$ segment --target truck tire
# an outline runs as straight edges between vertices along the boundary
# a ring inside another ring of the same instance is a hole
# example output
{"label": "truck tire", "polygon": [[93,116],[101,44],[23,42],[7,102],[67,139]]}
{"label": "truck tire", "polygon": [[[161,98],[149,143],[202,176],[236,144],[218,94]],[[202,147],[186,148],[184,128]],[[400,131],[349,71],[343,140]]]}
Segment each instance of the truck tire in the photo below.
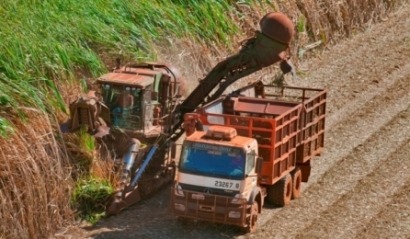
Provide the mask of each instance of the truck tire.
{"label": "truck tire", "polygon": [[285,206],[289,204],[292,196],[292,188],[293,190],[292,183],[292,178],[290,174],[288,174],[281,179],[273,185],[268,187],[267,198],[268,202],[279,206]]}
{"label": "truck tire", "polygon": [[255,232],[257,227],[257,223],[259,212],[259,205],[257,201],[255,200],[252,205],[250,209],[249,216],[247,219],[247,224],[248,224],[246,228],[246,232],[250,233]]}
{"label": "truck tire", "polygon": [[295,199],[300,197],[301,195],[301,189],[302,177],[302,173],[300,169],[301,168],[296,168],[292,173],[292,195],[291,199]]}

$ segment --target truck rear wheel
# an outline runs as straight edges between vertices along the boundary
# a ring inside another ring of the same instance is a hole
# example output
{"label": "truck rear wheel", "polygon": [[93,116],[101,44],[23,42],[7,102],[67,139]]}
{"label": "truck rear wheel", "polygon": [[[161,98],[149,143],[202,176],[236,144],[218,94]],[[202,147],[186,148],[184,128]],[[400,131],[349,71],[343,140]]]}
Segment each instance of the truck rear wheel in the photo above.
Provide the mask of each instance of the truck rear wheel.
{"label": "truck rear wheel", "polygon": [[259,208],[258,202],[256,201],[254,201],[250,209],[250,211],[248,219],[248,226],[246,227],[246,231],[250,233],[255,232],[257,227],[257,223],[259,211],[258,206]]}
{"label": "truck rear wheel", "polygon": [[268,188],[267,199],[269,203],[274,204],[280,206],[285,206],[289,204],[292,196],[293,187],[292,186],[292,177],[288,174],[273,185],[269,187]]}
{"label": "truck rear wheel", "polygon": [[301,189],[302,177],[302,173],[300,169],[301,168],[296,168],[292,173],[292,197],[290,198],[294,199],[299,198],[301,195]]}

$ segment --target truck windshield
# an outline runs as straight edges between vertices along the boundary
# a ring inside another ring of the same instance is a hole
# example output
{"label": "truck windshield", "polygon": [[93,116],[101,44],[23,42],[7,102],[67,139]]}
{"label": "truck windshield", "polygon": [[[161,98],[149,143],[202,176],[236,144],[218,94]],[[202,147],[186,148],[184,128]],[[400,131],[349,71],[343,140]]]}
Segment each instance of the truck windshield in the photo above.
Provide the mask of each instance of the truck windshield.
{"label": "truck windshield", "polygon": [[235,179],[239,180],[244,178],[245,160],[245,154],[242,149],[238,148],[200,143],[185,142],[181,156],[179,171],[187,173],[191,173],[199,175],[225,178],[230,179]]}

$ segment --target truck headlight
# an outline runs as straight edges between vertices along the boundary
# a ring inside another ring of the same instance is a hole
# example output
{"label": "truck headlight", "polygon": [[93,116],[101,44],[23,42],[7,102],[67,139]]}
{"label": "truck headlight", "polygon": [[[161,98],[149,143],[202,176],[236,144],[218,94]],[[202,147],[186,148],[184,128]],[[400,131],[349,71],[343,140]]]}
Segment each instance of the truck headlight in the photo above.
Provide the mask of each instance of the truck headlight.
{"label": "truck headlight", "polygon": [[174,203],[174,209],[180,211],[185,211],[186,209],[185,205],[177,203]]}
{"label": "truck headlight", "polygon": [[177,196],[185,197],[183,196],[185,196],[181,186],[178,184],[176,184],[174,188],[174,194]]}
{"label": "truck headlight", "polygon": [[241,216],[241,212],[239,211],[229,211],[228,217],[231,218],[240,218]]}
{"label": "truck headlight", "polygon": [[231,204],[243,204],[245,197],[241,194],[236,194],[232,200],[231,199]]}

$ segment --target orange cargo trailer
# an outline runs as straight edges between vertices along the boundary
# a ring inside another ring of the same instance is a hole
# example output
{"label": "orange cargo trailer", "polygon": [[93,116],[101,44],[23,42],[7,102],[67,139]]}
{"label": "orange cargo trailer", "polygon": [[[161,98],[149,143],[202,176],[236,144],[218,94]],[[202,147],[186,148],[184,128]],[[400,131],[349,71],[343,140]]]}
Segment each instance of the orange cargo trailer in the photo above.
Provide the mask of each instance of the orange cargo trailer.
{"label": "orange cargo trailer", "polygon": [[[241,226],[251,231],[255,230],[257,218],[266,199],[270,203],[282,206],[287,205],[291,199],[300,197],[301,191],[301,182],[307,182],[310,174],[310,163],[312,158],[320,154],[324,146],[326,99],[326,90],[309,88],[268,86],[257,82],[199,108],[193,113],[185,115],[184,127],[188,136],[184,142],[173,194],[172,195],[173,211],[177,216],[237,225]],[[232,169],[231,164],[236,158],[242,158],[241,173],[233,175],[228,173]],[[193,166],[188,165],[194,161]]]}

